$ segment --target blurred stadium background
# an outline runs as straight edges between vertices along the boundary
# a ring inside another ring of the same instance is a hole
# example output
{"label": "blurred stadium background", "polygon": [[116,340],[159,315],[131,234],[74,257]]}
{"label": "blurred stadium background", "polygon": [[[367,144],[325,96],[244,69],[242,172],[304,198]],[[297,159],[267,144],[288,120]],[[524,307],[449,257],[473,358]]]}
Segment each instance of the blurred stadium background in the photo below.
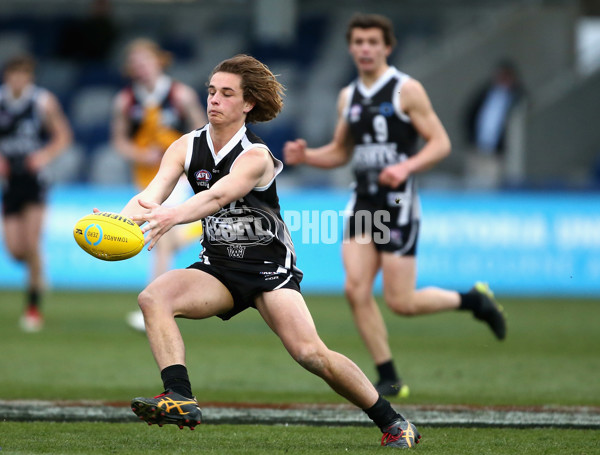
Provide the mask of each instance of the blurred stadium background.
{"label": "blurred stadium background", "polygon": [[[420,176],[424,213],[419,276],[422,284],[435,282],[453,287],[469,286],[475,275],[492,282],[499,293],[553,295],[600,295],[600,131],[595,120],[600,117],[600,2],[567,0],[456,1],[434,0],[379,1],[245,0],[98,0],[3,0],[0,4],[0,62],[20,51],[30,51],[39,61],[37,82],[58,95],[75,130],[75,144],[47,171],[55,184],[44,239],[49,286],[59,289],[98,287],[100,276],[113,276],[116,288],[140,289],[147,277],[148,262],[141,254],[134,263],[107,266],[84,256],[69,236],[74,221],[94,207],[118,210],[133,192],[127,163],[109,146],[109,125],[112,96],[126,83],[121,74],[123,46],[134,37],[151,37],[175,55],[170,74],[194,87],[205,100],[205,82],[212,67],[223,59],[242,51],[264,60],[287,86],[286,108],[277,120],[255,128],[278,155],[285,140],[303,136],[313,145],[330,139],[335,119],[335,100],[339,89],[356,75],[344,41],[347,20],[354,11],[386,13],[393,21],[399,42],[390,62],[423,82],[453,142],[453,154],[433,171]],[[498,60],[509,58],[516,64],[527,94],[510,119],[506,153],[508,166],[506,184],[492,192],[472,191],[463,170],[468,148],[463,115],[470,96],[485,82]],[[320,216],[324,210],[342,210],[348,195],[349,170],[323,171],[305,168],[286,168],[279,181],[285,210],[303,211],[305,226],[293,232],[308,291],[340,292],[342,277],[338,243],[311,241],[315,229],[342,229],[340,220]],[[21,288],[25,275],[0,246],[0,287]],[[194,261],[196,246],[177,256],[180,267]]]}

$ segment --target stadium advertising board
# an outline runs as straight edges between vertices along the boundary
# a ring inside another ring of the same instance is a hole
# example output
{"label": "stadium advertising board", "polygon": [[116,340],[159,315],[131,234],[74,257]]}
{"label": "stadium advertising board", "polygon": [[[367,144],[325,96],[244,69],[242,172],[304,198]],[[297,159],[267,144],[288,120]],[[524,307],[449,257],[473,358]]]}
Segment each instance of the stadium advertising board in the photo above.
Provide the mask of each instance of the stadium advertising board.
{"label": "stadium advertising board", "polygon": [[[497,293],[520,295],[600,295],[600,196],[592,194],[493,193],[483,194],[423,191],[421,199],[423,221],[418,247],[418,286],[432,284],[449,288],[468,289],[476,279],[489,281]],[[95,207],[107,211],[118,211],[133,193],[133,188],[93,188],[82,186],[58,186],[52,190],[43,239],[43,246],[49,287],[64,289],[140,290],[149,279],[151,256],[146,250],[128,260],[111,263],[98,260],[84,253],[73,240],[72,229],[76,221]],[[303,290],[309,292],[343,292],[343,270],[341,260],[341,245],[344,240],[344,209],[350,197],[349,191],[318,190],[280,190],[283,217],[289,226],[298,256],[298,266],[304,271]],[[0,245],[0,288],[21,287],[26,278],[24,269],[10,259],[4,247]],[[197,260],[200,244],[194,243],[177,254],[175,267],[184,267]]]}

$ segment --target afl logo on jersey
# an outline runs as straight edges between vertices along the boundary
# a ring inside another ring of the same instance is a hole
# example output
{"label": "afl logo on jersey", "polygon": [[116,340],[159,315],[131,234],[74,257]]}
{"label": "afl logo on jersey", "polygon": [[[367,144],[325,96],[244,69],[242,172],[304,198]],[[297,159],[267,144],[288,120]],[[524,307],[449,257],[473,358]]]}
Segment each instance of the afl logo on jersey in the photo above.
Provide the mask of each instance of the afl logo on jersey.
{"label": "afl logo on jersey", "polygon": [[394,113],[394,108],[392,103],[388,102],[384,102],[380,104],[379,109],[380,114],[384,116],[385,117],[391,117]]}
{"label": "afl logo on jersey", "polygon": [[355,104],[350,107],[349,112],[349,122],[353,123],[359,121],[362,110],[362,106],[359,104]]}
{"label": "afl logo on jersey", "polygon": [[198,171],[194,174],[198,187],[199,186],[203,186],[208,188],[210,185],[210,181],[212,178],[212,174],[207,170],[203,169]]}

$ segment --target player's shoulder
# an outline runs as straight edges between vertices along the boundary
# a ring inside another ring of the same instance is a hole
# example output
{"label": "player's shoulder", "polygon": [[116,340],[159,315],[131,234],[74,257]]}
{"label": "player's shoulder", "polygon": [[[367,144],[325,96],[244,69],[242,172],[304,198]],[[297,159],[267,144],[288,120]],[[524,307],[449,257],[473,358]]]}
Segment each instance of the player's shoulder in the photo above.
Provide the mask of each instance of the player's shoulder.
{"label": "player's shoulder", "polygon": [[344,112],[348,107],[350,102],[350,98],[353,92],[356,85],[356,81],[354,81],[342,88],[339,93],[337,103],[339,112]]}
{"label": "player's shoulder", "polygon": [[403,80],[401,87],[401,94],[403,101],[412,100],[418,100],[422,98],[427,98],[427,93],[422,83],[417,79],[407,76],[405,80]]}
{"label": "player's shoulder", "polygon": [[[199,128],[195,129],[183,134],[174,142],[177,142],[179,147],[185,145],[185,147],[191,146],[194,142],[194,141],[202,136],[204,132],[206,132],[209,126],[208,123],[203,126]],[[206,135],[204,135],[205,143],[206,141]]]}
{"label": "player's shoulder", "polygon": [[48,89],[38,86],[34,86],[34,92],[32,96],[35,103],[44,111],[49,112],[53,112],[60,108],[60,102],[57,96],[52,92]]}
{"label": "player's shoulder", "polygon": [[201,128],[197,130],[193,130],[187,133],[183,134],[177,139],[174,141],[172,145],[176,145],[179,147],[185,147],[187,148],[189,142],[194,140],[195,137],[199,136],[199,132],[201,132]]}

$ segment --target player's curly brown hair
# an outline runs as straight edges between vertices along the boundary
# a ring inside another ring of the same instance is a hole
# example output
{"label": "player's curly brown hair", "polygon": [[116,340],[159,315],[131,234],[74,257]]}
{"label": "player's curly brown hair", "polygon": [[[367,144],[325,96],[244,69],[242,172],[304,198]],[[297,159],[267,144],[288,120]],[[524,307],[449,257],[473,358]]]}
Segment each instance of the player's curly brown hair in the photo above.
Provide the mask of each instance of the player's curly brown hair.
{"label": "player's curly brown hair", "polygon": [[225,72],[240,75],[244,101],[254,102],[254,108],[247,114],[246,123],[266,122],[275,118],[283,108],[283,96],[285,88],[282,84],[277,81],[276,77],[267,66],[255,58],[251,56],[243,54],[239,54],[231,58],[223,61],[214,68],[209,79],[209,81],[216,72]]}
{"label": "player's curly brown hair", "polygon": [[348,24],[346,35],[347,42],[350,43],[353,29],[358,28],[364,29],[373,28],[379,28],[383,34],[385,44],[388,46],[394,47],[396,43],[396,39],[393,30],[393,25],[390,19],[382,15],[376,14],[369,14],[355,13],[351,18]]}

